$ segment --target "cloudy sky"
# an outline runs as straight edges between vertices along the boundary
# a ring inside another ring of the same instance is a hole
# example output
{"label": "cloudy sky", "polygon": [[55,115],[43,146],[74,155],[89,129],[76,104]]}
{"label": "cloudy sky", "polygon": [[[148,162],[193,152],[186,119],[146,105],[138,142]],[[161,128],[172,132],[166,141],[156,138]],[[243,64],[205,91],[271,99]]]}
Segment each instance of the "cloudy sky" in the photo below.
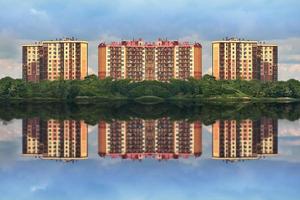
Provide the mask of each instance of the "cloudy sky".
{"label": "cloudy sky", "polygon": [[234,0],[211,0],[207,1],[193,0],[77,0],[22,0],[0,0],[0,77],[9,76],[21,78],[21,49],[20,45],[28,42],[65,37],[74,37],[89,41],[89,62],[90,73],[97,72],[97,44],[102,41],[109,42],[113,40],[140,38],[147,40],[154,40],[158,38],[176,39],[201,42],[204,48],[203,63],[204,73],[211,73],[211,41],[233,36],[243,38],[273,42],[279,45],[279,80],[285,80],[292,78],[300,79],[300,0],[250,0],[246,1]]}

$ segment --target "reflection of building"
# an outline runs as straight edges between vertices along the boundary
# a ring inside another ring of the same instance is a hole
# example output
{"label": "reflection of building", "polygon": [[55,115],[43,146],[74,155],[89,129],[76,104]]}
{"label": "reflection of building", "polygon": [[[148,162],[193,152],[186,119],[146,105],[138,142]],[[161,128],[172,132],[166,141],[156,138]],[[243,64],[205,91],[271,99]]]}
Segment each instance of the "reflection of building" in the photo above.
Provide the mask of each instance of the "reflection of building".
{"label": "reflection of building", "polygon": [[184,120],[175,122],[170,120],[167,118],[163,118],[156,120],[150,120],[134,119],[130,121],[114,121],[110,123],[99,122],[99,128],[98,137],[99,147],[98,152],[101,157],[109,156],[113,158],[120,157],[124,159],[142,159],[149,157],[161,160],[162,159],[176,159],[180,157],[187,158],[194,154],[195,158],[200,156],[202,152],[202,128],[200,122],[190,123]]}
{"label": "reflection of building", "polygon": [[37,156],[43,159],[54,159],[71,160],[82,159],[87,158],[88,154],[87,133],[87,125],[83,121],[67,120],[60,121],[58,120],[50,120],[44,121],[37,118],[31,119],[23,119],[23,155]]}
{"label": "reflection of building", "polygon": [[23,79],[27,81],[33,82],[37,82],[41,80],[55,80],[62,79],[66,80],[83,79],[87,76],[88,70],[88,57],[87,53],[88,49],[88,44],[84,41],[79,41],[72,39],[64,39],[62,40],[58,40],[44,41],[34,44],[24,45],[22,46],[23,66]]}
{"label": "reflection of building", "polygon": [[129,78],[137,81],[146,80],[152,80],[167,81],[172,78],[181,79],[185,79],[192,77],[200,79],[202,75],[202,47],[199,43],[191,44],[184,42],[161,40],[154,42],[145,42],[141,40],[114,42],[110,44],[101,43],[98,47],[98,62],[99,78],[103,79],[107,77],[111,77],[114,79],[120,79]]}
{"label": "reflection of building", "polygon": [[269,155],[278,154],[278,121],[274,119],[268,118],[262,118],[259,122],[259,130],[257,136],[255,137],[256,149],[258,154],[263,155]]}
{"label": "reflection of building", "polygon": [[213,149],[212,147],[213,158],[217,159],[232,160],[237,160],[256,159],[264,155],[278,154],[277,147],[278,127],[277,120],[270,119],[266,118],[262,118],[261,120],[253,121],[248,119],[239,121],[235,120],[219,120],[213,124]]}
{"label": "reflection of building", "polygon": [[276,81],[278,78],[278,53],[277,46],[268,44],[260,43],[256,41],[243,40],[231,38],[226,40],[218,41],[214,41],[212,44],[212,51],[213,75],[216,79],[227,80],[233,80],[237,79],[248,80],[252,80],[254,79],[266,81]]}
{"label": "reflection of building", "polygon": [[41,120],[38,118],[33,118],[29,119],[23,119],[22,127],[23,129],[23,154],[27,155],[38,156],[42,154],[43,152],[43,139],[44,135],[41,132]]}

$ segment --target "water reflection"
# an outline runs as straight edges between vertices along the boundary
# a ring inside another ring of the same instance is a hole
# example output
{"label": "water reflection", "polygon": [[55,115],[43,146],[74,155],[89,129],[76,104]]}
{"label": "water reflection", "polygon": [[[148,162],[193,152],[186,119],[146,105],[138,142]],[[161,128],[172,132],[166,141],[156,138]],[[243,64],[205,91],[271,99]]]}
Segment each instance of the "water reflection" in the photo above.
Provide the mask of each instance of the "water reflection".
{"label": "water reflection", "polygon": [[134,159],[154,158],[160,160],[183,158],[187,158],[191,156],[198,157],[202,154],[202,131],[201,122],[197,121],[192,123],[186,120],[172,121],[168,118],[160,118],[162,119],[152,120],[135,119],[128,121],[114,121],[110,123],[103,122],[99,122],[99,155],[102,157],[109,156],[113,158],[131,159],[136,160]]}
{"label": "water reflection", "polygon": [[[233,104],[229,106],[204,104],[199,106],[175,105],[136,106],[124,105],[106,106],[84,105],[76,106],[66,105],[47,105],[43,103],[38,105],[0,106],[0,159],[1,193],[4,199],[75,199],[92,199],[96,199],[100,196],[106,199],[152,199],[167,199],[171,196],[178,199],[191,199],[191,195],[197,199],[207,195],[213,199],[297,199],[300,191],[296,189],[300,179],[299,159],[300,145],[299,129],[300,123],[300,104],[265,104],[261,105]],[[276,188],[277,192],[272,192]]]}
{"label": "water reflection", "polygon": [[253,159],[257,159],[265,156],[276,155],[278,154],[278,121],[270,118],[262,118],[259,120],[239,120],[241,121],[233,120],[220,120],[216,121],[213,125],[212,131],[213,137],[213,150],[212,155],[214,159],[223,159],[227,161],[231,161]]}
{"label": "water reflection", "polygon": [[37,118],[23,119],[23,156],[32,156],[37,157],[43,159],[48,159],[70,161],[81,159],[86,159],[88,155],[88,132],[87,125],[83,121],[69,120],[57,120],[53,119],[47,120],[42,120],[36,117]]}
{"label": "water reflection", "polygon": [[[201,121],[177,120],[172,120],[167,117],[156,119],[145,119],[135,118],[128,120],[99,121],[98,126],[98,155],[103,158],[117,158],[133,160],[142,160],[146,158],[150,158],[160,160],[165,160],[182,158],[186,159],[191,157],[198,158],[202,155],[202,125]],[[224,160],[228,162],[263,158],[267,156],[278,154],[278,120],[264,117],[258,120],[245,119],[241,120],[217,120],[212,126],[212,158]],[[82,159],[88,158],[88,131],[87,124],[80,120],[57,120],[53,119],[45,120],[36,117],[23,120],[23,155],[44,159],[71,161]]]}

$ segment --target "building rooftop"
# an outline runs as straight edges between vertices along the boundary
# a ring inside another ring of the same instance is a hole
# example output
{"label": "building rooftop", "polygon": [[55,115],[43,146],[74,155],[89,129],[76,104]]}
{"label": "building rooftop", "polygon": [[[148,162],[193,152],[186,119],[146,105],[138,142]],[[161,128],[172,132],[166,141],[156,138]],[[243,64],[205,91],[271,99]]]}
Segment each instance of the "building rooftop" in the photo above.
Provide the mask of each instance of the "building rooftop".
{"label": "building rooftop", "polygon": [[70,43],[86,43],[86,44],[89,42],[82,40],[78,40],[77,38],[71,37],[73,38],[64,38],[52,40],[45,40],[37,42],[36,42],[29,44],[24,44],[21,46],[26,47],[26,46],[28,47],[41,46],[46,43],[65,43],[63,42]]}
{"label": "building rooftop", "polygon": [[270,44],[263,41],[252,40],[248,40],[243,38],[239,38],[231,37],[232,38],[227,37],[220,40],[212,41],[212,43],[256,43],[260,46],[278,46],[274,44]]}
{"label": "building rooftop", "polygon": [[225,38],[225,39],[213,41],[212,43],[258,43],[258,41],[252,40],[248,40],[236,38]]}
{"label": "building rooftop", "polygon": [[187,46],[196,45],[201,47],[201,44],[196,42],[194,43],[193,43],[186,41],[171,40],[165,39],[159,39],[155,41],[145,41],[142,39],[134,40],[136,39],[130,40],[114,41],[110,43],[106,44],[105,42],[101,42],[98,46],[98,47],[105,46],[124,46],[141,47],[147,46],[145,47],[163,46],[178,46],[176,45],[183,46]]}

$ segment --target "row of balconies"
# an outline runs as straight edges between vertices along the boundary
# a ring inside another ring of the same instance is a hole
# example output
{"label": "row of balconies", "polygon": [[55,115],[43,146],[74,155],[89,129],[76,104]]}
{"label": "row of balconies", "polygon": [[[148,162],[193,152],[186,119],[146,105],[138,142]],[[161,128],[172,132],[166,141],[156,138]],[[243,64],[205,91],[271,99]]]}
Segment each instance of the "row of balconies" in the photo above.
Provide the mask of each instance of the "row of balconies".
{"label": "row of balconies", "polygon": [[185,64],[176,64],[177,68],[182,69],[186,69],[184,68],[188,69],[191,69],[191,64],[183,63]]}
{"label": "row of balconies", "polygon": [[169,71],[167,70],[172,71],[173,71],[174,67],[175,66],[170,64],[168,65],[164,64],[161,64],[157,65],[155,69],[157,69],[157,71]]}
{"label": "row of balconies", "polygon": [[134,65],[144,66],[144,63],[142,62],[129,61],[127,62],[126,63],[127,66]]}
{"label": "row of balconies", "polygon": [[176,57],[181,57],[190,58],[191,56],[191,54],[189,53],[176,53]]}
{"label": "row of balconies", "polygon": [[106,65],[109,67],[114,68],[121,68],[123,66],[122,63],[111,63]]}
{"label": "row of balconies", "polygon": [[142,51],[127,51],[126,54],[126,56],[135,56],[135,55],[139,56],[143,56],[145,53]]}
{"label": "row of balconies", "polygon": [[156,57],[156,59],[174,59],[175,56],[172,54],[157,54]]}
{"label": "row of balconies", "polygon": [[[138,75],[144,75],[144,71],[127,71],[126,74],[127,76]],[[122,74],[124,74],[123,72]]]}

